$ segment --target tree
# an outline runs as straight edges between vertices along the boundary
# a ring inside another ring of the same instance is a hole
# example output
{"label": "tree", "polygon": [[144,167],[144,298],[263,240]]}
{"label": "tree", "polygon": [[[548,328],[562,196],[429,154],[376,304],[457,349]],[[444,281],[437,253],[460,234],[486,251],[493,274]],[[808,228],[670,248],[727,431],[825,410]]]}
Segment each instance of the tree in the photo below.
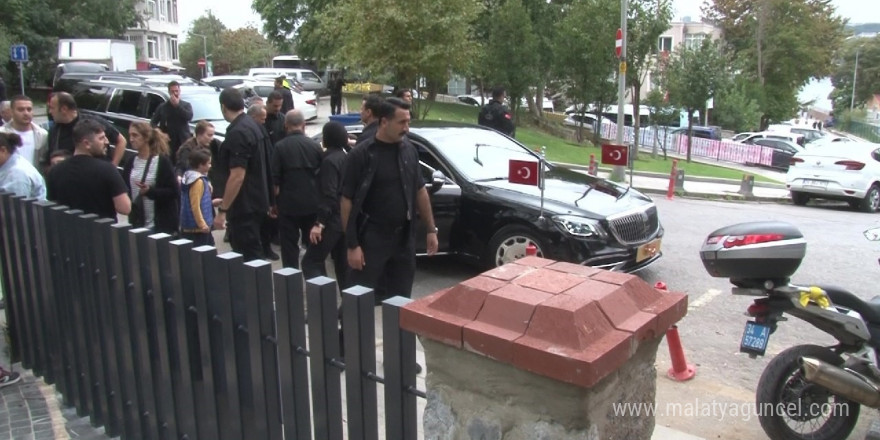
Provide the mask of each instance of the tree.
{"label": "tree", "polygon": [[[663,91],[658,87],[654,87],[648,94],[646,102],[649,107],[649,117],[655,132],[654,143],[652,150],[652,158],[656,158],[657,154],[658,141],[663,141],[660,145],[664,156],[664,161],[667,157],[666,134],[669,125],[678,120],[678,111],[670,104]],[[659,136],[661,125],[663,128],[663,135]]]}
{"label": "tree", "polygon": [[57,61],[57,43],[59,38],[121,38],[126,30],[142,20],[135,6],[135,0],[83,0],[74,2],[58,0],[6,0],[0,8],[3,12],[0,24],[0,67],[6,67],[4,76],[8,83],[13,83],[12,78],[18,78],[17,66],[9,62],[9,44],[24,44],[28,46],[30,60],[25,70],[30,72],[30,79],[50,79]]}
{"label": "tree", "polygon": [[446,82],[452,72],[464,69],[473,51],[468,35],[470,22],[476,17],[477,4],[470,0],[438,0],[419,5],[419,13],[412,14],[413,4],[406,0],[338,0],[317,16],[317,36],[333,42],[332,51],[328,53],[328,60],[343,66],[350,66],[374,76],[390,75],[398,85],[415,89],[420,78],[426,78],[435,83]]}
{"label": "tree", "polygon": [[214,70],[216,74],[224,74],[242,71],[254,66],[267,66],[275,55],[275,49],[268,40],[260,34],[256,28],[246,27],[230,31],[224,31],[220,37],[220,43],[213,54]]}
{"label": "tree", "polygon": [[714,103],[713,117],[719,125],[734,130],[735,132],[754,131],[761,125],[761,112],[757,100],[753,98],[748,85],[745,81],[741,79],[731,83],[726,87],[719,91]]}
{"label": "tree", "polygon": [[709,99],[714,97],[718,91],[722,89],[727,79],[726,66],[727,61],[721,51],[718,43],[705,39],[698,48],[683,47],[674,53],[671,57],[666,75],[666,84],[670,102],[676,106],[685,109],[688,114],[688,132],[687,161],[691,162],[692,120],[695,111],[703,109]]}
{"label": "tree", "polygon": [[[216,57],[211,58],[210,54],[215,54],[222,36],[227,30],[224,24],[210,12],[210,9],[207,14],[195,19],[187,33],[186,41],[179,46],[179,54],[181,65],[191,74],[203,71],[198,65],[198,60],[204,57],[206,52],[212,60],[216,60]],[[205,36],[204,42],[201,36]]]}
{"label": "tree", "polygon": [[811,78],[822,78],[831,73],[835,52],[843,40],[845,20],[838,16],[828,0],[714,0],[702,10],[709,20],[721,29],[729,49],[734,57],[742,62],[743,69],[741,74],[761,86],[758,100],[762,113],[762,129],[772,120],[788,119],[797,109],[797,93]]}
{"label": "tree", "polygon": [[491,84],[506,86],[512,111],[516,118],[522,97],[532,94],[530,89],[536,82],[538,77],[537,68],[539,58],[537,53],[538,45],[529,15],[521,0],[508,0],[504,7],[495,9],[490,25],[488,42],[486,49],[487,78]]}
{"label": "tree", "polygon": [[[855,107],[860,107],[879,91],[876,86],[880,83],[880,37],[875,36],[871,38],[853,38],[847,41],[839,52],[839,60],[831,75],[834,90],[831,95],[834,111],[838,114],[842,114],[844,110],[849,110],[851,105]],[[853,95],[853,88],[854,72],[855,74],[855,92]],[[856,56],[858,52],[858,69],[856,69]]]}
{"label": "tree", "polygon": [[627,43],[627,82],[633,91],[632,95],[634,136],[634,146],[633,151],[634,159],[638,159],[640,120],[641,88],[648,73],[652,68],[658,49],[658,38],[669,29],[672,16],[672,8],[669,0],[630,0],[628,11],[626,43]]}
{"label": "tree", "polygon": [[[592,128],[594,135],[594,141],[598,142],[600,134],[602,110],[606,104],[610,103],[616,90],[612,80],[616,64],[614,54],[615,17],[619,16],[621,10],[612,2],[597,0],[586,0],[570,5],[558,27],[557,40],[554,45],[554,72],[566,82],[568,97],[583,107],[579,112],[586,112],[586,103],[596,103],[595,110],[599,124]],[[578,139],[582,139],[582,123],[578,130]],[[589,44],[571,44],[577,41],[591,42]]]}
{"label": "tree", "polygon": [[327,60],[334,47],[333,42],[340,41],[346,37],[345,33],[332,35],[330,40],[326,39],[327,35],[321,32],[319,17],[332,6],[339,3],[345,3],[347,0],[253,0],[251,8],[260,15],[263,21],[263,32],[276,47],[283,52],[295,51],[302,58],[321,61]]}

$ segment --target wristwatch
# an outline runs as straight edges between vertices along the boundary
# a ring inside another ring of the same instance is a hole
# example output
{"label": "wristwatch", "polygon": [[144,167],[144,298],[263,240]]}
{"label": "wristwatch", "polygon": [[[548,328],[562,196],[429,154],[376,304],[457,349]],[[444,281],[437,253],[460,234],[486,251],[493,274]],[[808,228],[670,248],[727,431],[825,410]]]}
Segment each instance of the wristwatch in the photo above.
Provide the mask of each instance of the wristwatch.
{"label": "wristwatch", "polygon": [[325,227],[322,223],[318,222],[317,221],[314,225],[314,226],[319,228],[319,229],[323,230]]}
{"label": "wristwatch", "polygon": [[429,228],[428,232],[429,234],[431,233],[436,234],[440,231],[439,230],[436,226],[432,229]]}
{"label": "wristwatch", "polygon": [[218,206],[218,212],[221,213],[227,213],[228,211],[228,209],[223,208],[220,206]]}

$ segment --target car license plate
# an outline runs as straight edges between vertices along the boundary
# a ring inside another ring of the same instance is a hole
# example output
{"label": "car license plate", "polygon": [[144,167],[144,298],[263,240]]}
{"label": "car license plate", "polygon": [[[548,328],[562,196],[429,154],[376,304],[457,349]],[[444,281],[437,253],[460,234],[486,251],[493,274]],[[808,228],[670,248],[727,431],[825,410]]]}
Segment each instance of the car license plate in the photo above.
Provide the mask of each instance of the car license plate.
{"label": "car license plate", "polygon": [[746,324],[741,343],[740,350],[742,352],[759,355],[764,355],[766,350],[770,335],[770,329],[768,326],[751,321],[747,321]]}
{"label": "car license plate", "polygon": [[803,185],[806,186],[825,188],[827,187],[828,183],[827,181],[817,180],[804,179]]}
{"label": "car license plate", "polygon": [[642,245],[637,249],[636,262],[640,262],[655,256],[660,252],[661,244],[661,239],[658,238],[648,243]]}

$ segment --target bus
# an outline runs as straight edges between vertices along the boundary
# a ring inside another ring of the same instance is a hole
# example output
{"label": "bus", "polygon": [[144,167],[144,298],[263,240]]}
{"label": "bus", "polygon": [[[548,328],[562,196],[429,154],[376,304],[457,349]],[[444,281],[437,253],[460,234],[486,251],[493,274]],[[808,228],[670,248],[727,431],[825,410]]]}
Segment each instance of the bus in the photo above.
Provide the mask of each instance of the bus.
{"label": "bus", "polygon": [[281,55],[273,58],[271,67],[278,69],[306,69],[318,72],[317,71],[316,64],[308,60],[304,60],[296,55]]}

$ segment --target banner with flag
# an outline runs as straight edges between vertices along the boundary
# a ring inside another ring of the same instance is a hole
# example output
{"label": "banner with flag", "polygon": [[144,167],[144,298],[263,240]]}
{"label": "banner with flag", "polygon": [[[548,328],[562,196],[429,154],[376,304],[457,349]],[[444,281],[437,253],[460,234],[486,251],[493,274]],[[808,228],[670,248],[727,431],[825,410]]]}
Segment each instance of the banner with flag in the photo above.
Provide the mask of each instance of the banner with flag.
{"label": "banner with flag", "polygon": [[516,160],[509,160],[509,174],[508,179],[510,183],[538,186],[540,177],[539,172],[539,162]]}

